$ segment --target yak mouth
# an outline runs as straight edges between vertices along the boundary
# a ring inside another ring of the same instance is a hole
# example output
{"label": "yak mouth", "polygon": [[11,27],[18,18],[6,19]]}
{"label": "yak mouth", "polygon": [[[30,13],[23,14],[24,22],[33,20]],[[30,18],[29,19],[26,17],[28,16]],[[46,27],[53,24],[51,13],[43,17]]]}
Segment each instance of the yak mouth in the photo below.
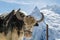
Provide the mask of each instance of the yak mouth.
{"label": "yak mouth", "polygon": [[31,38],[32,36],[32,32],[27,30],[24,31],[24,36],[27,38]]}
{"label": "yak mouth", "polygon": [[28,30],[24,30],[25,35],[26,33],[31,34],[32,34],[32,32]]}

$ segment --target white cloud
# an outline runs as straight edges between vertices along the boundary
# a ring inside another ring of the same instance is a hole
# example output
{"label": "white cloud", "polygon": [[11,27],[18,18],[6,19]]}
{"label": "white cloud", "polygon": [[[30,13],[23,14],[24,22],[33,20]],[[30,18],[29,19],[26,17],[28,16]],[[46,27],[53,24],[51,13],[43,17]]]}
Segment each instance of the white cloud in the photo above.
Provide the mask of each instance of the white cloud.
{"label": "white cloud", "polygon": [[10,3],[22,4],[22,5],[27,4],[25,5],[32,4],[34,3],[22,1],[12,0],[0,0],[1,1],[7,2]]}
{"label": "white cloud", "polygon": [[34,0],[36,1],[30,0],[29,1],[23,0],[25,1],[21,0],[23,1],[11,0],[0,0],[1,1],[8,2],[9,3],[13,3],[25,5],[30,5],[28,4],[35,5],[45,5],[45,3],[41,1],[38,1]]}

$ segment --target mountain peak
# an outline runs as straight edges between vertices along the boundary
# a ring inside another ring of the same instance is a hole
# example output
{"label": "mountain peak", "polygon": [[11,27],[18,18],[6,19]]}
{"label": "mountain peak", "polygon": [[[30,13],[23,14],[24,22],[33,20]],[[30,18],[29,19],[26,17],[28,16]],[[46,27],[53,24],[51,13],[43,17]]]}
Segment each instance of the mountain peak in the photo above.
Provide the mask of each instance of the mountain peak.
{"label": "mountain peak", "polygon": [[36,6],[35,5],[34,11],[39,11],[40,12],[39,8]]}
{"label": "mountain peak", "polygon": [[35,17],[36,20],[42,19],[39,17],[43,16],[40,14],[40,11],[38,7],[36,6],[33,10],[31,14],[30,15],[34,17]]}
{"label": "mountain peak", "polygon": [[36,5],[34,9],[38,9],[38,7]]}

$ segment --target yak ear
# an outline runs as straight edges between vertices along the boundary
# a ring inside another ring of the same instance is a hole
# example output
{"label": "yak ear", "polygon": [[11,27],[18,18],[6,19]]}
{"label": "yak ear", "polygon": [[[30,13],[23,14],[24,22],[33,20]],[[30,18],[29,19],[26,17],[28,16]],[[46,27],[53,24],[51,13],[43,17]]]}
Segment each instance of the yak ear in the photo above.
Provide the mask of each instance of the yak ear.
{"label": "yak ear", "polygon": [[33,26],[39,26],[39,24],[37,23]]}

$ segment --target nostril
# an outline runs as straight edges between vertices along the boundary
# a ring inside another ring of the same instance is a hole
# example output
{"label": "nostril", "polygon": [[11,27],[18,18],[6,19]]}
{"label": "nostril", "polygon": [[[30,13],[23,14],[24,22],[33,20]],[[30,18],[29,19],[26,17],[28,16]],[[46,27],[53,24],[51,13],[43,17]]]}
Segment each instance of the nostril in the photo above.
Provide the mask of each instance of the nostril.
{"label": "nostril", "polygon": [[37,23],[33,26],[39,26],[39,24]]}

